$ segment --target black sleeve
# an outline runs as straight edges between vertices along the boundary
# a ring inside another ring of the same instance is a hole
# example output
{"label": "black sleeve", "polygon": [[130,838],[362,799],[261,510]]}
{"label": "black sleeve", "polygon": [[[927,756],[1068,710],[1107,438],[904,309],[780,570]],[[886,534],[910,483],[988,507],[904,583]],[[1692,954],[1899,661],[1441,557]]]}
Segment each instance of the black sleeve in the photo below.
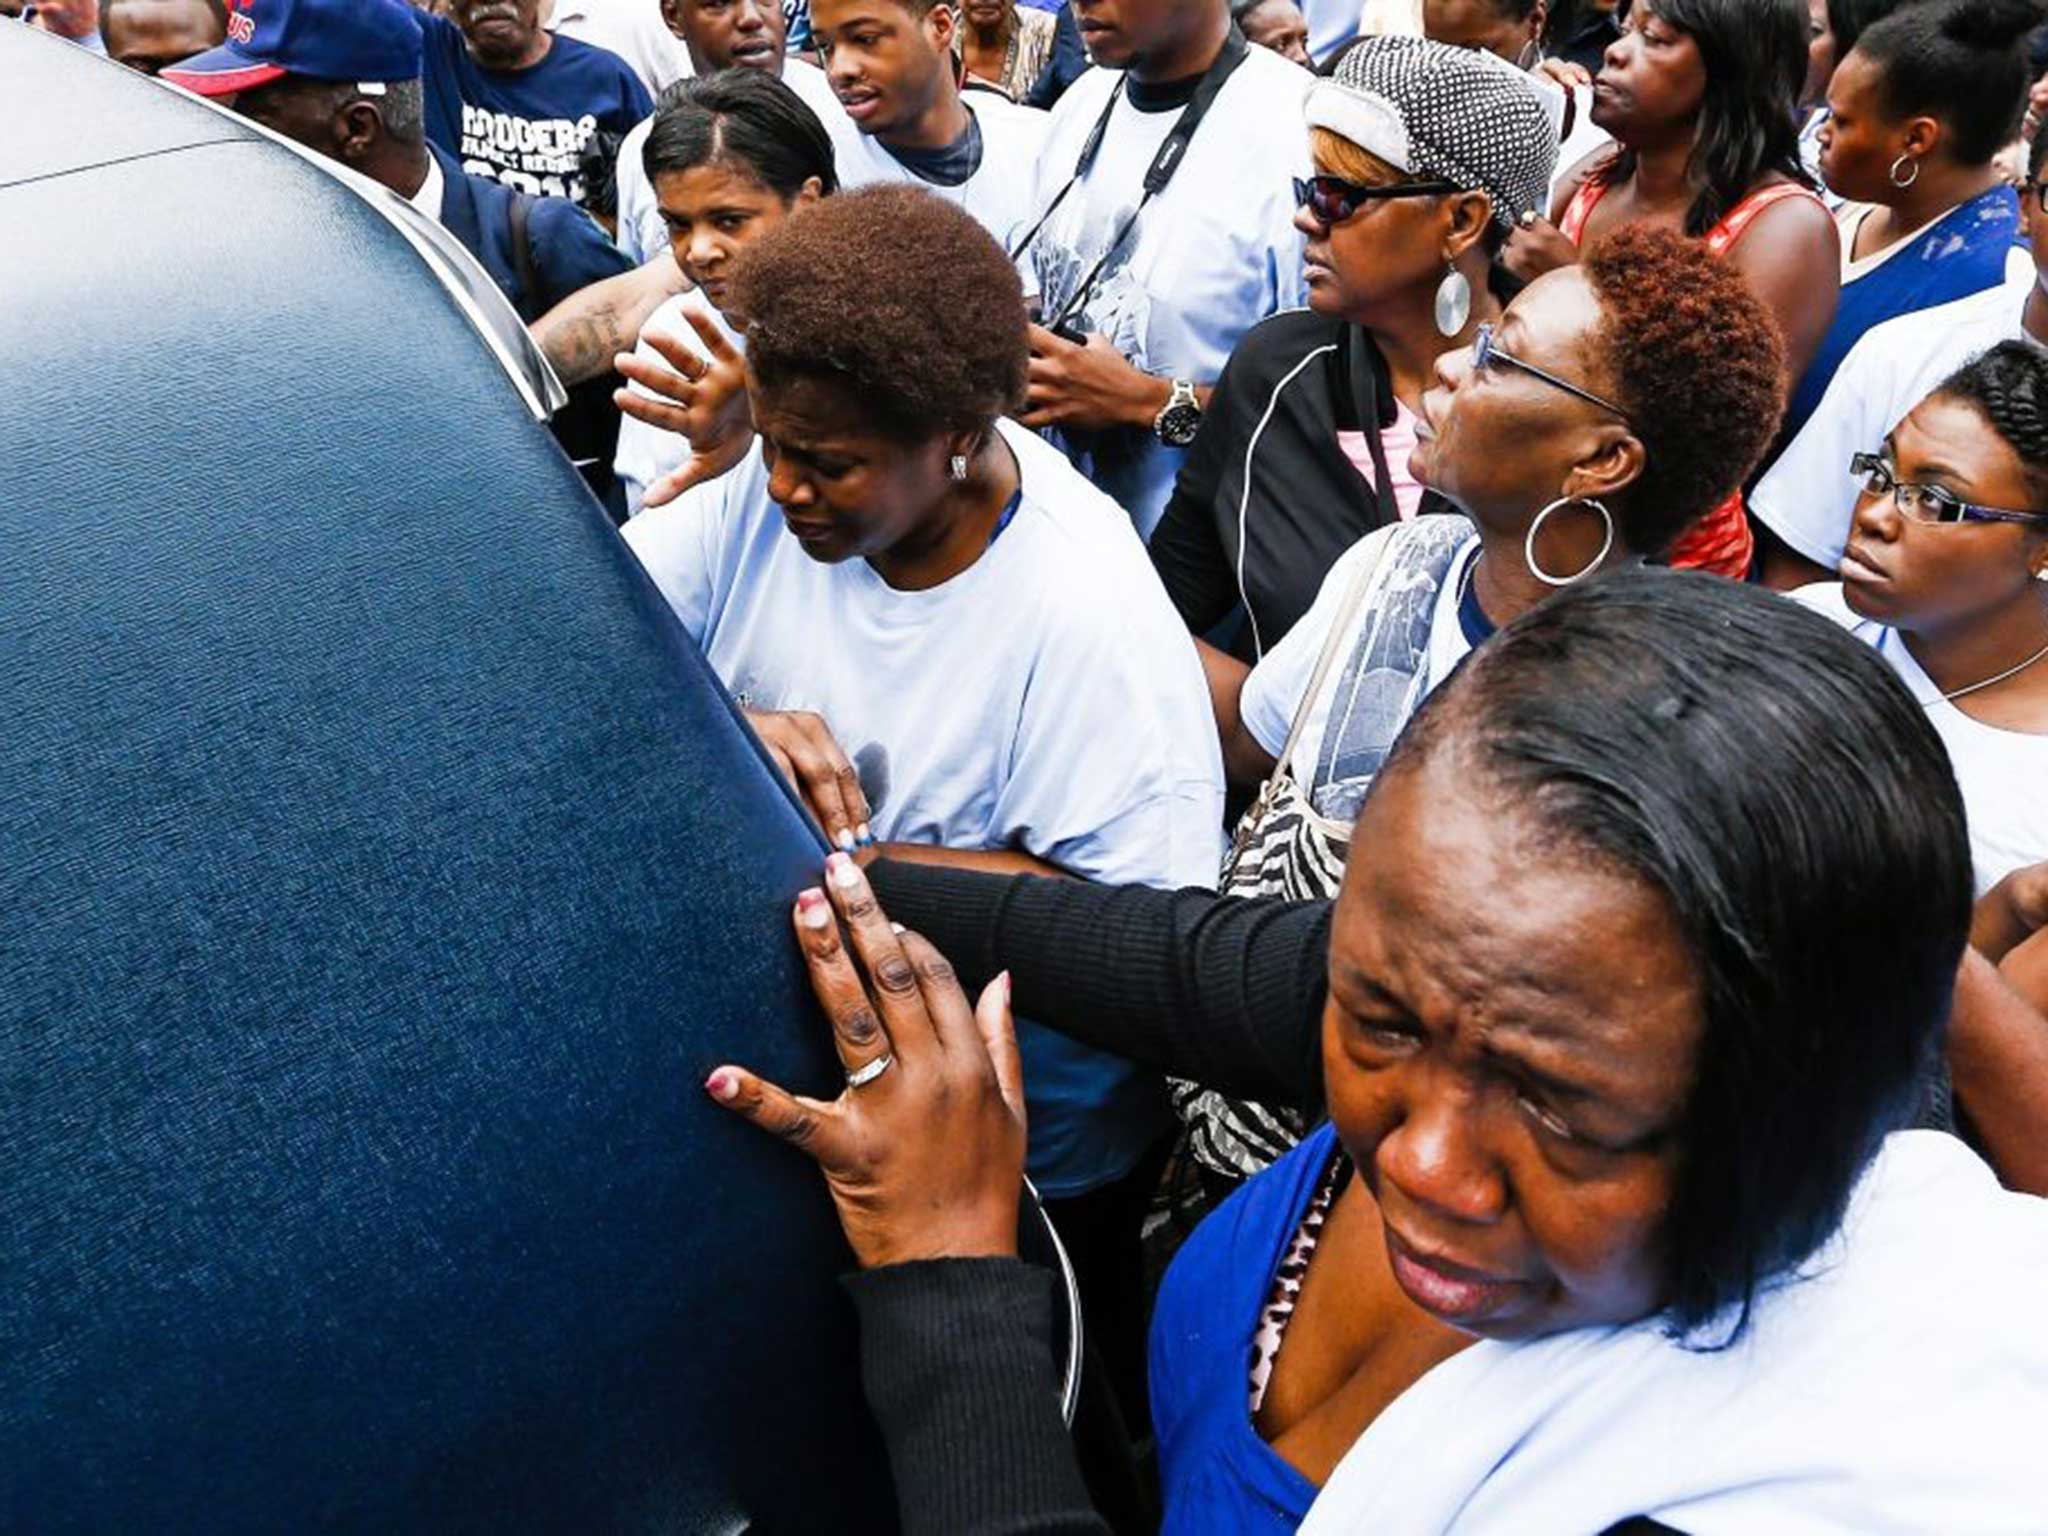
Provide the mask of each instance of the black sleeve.
{"label": "black sleeve", "polygon": [[894,1265],[849,1276],[844,1280],[860,1319],[863,1387],[888,1449],[905,1536],[1032,1536],[1036,1533],[1107,1535],[1108,1527],[1091,1507],[1059,1409],[1051,1343],[1051,1278],[1046,1271],[1013,1259],[953,1259]]}
{"label": "black sleeve", "polygon": [[946,955],[973,992],[1005,968],[1011,971],[1015,1011],[1083,1041],[1238,1097],[1320,1113],[1322,1103],[1320,1032],[1326,985],[1330,903],[1228,897],[1201,889],[1171,891],[1031,877],[990,875],[882,859],[869,868],[870,879],[889,917],[921,933]]}
{"label": "black sleeve", "polygon": [[1172,495],[1148,542],[1150,556],[1167,594],[1192,634],[1207,634],[1238,605],[1240,595],[1217,524],[1216,502],[1223,486],[1225,465],[1234,450],[1240,454],[1247,438],[1236,409],[1231,365],[1225,365],[1194,441],[1178,473]]}

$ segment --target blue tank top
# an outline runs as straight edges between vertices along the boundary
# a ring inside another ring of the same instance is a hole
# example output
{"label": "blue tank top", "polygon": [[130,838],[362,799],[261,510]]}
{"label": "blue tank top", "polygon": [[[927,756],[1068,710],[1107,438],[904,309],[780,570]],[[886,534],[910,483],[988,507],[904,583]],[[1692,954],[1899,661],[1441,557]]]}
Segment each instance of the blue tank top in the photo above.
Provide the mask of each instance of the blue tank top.
{"label": "blue tank top", "polygon": [[1282,1260],[1337,1149],[1334,1128],[1326,1121],[1283,1158],[1252,1179],[1198,1226],[1171,1264],[1157,1298],[1150,1340],[1151,1393],[1165,1508],[1162,1536],[1249,1536],[1296,1531],[1319,1490],[1264,1442],[1249,1417],[1248,1394],[1254,1334]]}

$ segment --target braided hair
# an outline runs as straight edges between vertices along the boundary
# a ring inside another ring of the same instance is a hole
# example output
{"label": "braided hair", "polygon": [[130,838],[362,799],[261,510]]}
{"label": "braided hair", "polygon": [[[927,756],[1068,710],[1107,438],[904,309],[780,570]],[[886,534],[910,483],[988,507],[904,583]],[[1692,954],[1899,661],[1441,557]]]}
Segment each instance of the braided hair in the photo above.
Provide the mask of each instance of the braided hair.
{"label": "braided hair", "polygon": [[2048,507],[2048,351],[2030,342],[2016,339],[2000,342],[1948,377],[1933,394],[1971,404],[2019,458],[2035,505]]}

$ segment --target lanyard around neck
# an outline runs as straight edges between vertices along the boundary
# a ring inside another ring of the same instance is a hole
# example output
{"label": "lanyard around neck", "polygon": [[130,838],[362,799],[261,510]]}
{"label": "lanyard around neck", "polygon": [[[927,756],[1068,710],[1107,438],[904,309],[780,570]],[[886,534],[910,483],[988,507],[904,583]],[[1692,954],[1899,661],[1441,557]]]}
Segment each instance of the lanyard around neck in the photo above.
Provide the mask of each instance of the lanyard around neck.
{"label": "lanyard around neck", "polygon": [[[1235,23],[1228,30],[1223,47],[1198,84],[1190,100],[1160,146],[1146,172],[1141,199],[1116,232],[1093,269],[1051,323],[1053,330],[1066,322],[1089,295],[1111,255],[1120,247],[1148,203],[1168,187],[1197,131],[1229,78],[1249,55],[1249,45]],[[1012,264],[1021,259],[1073,190],[1089,174],[1101,150],[1111,120],[1125,92],[1125,79],[1120,79],[1085,142],[1072,175],[1023,238],[1010,253]]]}

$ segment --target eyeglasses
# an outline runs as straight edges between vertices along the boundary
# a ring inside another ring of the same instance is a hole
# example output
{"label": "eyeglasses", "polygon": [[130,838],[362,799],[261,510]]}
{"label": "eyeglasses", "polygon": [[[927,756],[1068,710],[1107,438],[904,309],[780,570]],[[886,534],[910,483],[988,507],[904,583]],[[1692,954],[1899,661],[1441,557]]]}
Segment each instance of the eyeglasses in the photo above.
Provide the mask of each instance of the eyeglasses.
{"label": "eyeglasses", "polygon": [[2013,523],[2025,526],[2048,526],[2048,513],[2007,511],[1969,503],[1942,488],[1898,480],[1894,467],[1880,454],[1855,453],[1850,460],[1850,473],[1862,477],[1865,493],[1879,498],[1890,494],[1901,514],[1923,523],[1957,523],[1969,521]]}
{"label": "eyeglasses", "polygon": [[1516,369],[1571,395],[1613,413],[1626,422],[1630,420],[1629,413],[1619,406],[1583,388],[1508,353],[1496,343],[1494,325],[1487,323],[1479,326],[1473,345],[1472,364],[1475,372],[1485,372],[1491,364],[1499,364]]}
{"label": "eyeglasses", "polygon": [[1461,190],[1451,182],[1439,179],[1368,186],[1325,175],[1317,175],[1305,180],[1296,177],[1292,183],[1297,205],[1308,207],[1318,221],[1327,226],[1334,226],[1348,220],[1369,202],[1407,197],[1445,195]]}

